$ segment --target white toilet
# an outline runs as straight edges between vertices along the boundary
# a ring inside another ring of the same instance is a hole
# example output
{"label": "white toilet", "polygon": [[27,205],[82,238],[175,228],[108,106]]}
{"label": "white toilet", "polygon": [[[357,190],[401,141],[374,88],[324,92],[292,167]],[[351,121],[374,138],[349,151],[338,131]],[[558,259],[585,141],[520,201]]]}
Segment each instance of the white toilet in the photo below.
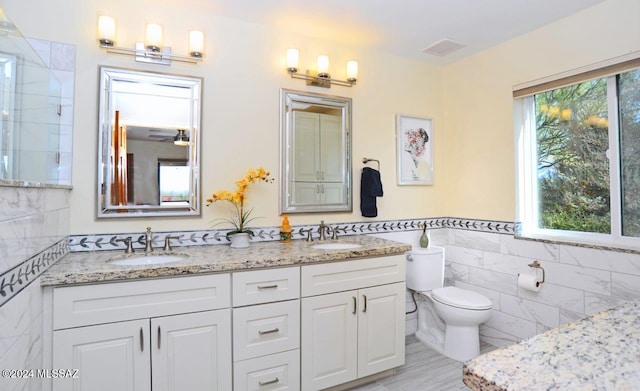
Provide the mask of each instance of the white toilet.
{"label": "white toilet", "polygon": [[418,307],[418,329],[415,334],[417,338],[428,346],[455,360],[462,361],[468,360],[479,355],[479,325],[489,319],[492,311],[492,302],[486,297],[478,293],[451,286],[443,288],[445,263],[443,248],[433,246],[426,249],[417,249],[407,252],[406,282],[407,288],[417,292],[424,296],[426,300],[420,300]]}

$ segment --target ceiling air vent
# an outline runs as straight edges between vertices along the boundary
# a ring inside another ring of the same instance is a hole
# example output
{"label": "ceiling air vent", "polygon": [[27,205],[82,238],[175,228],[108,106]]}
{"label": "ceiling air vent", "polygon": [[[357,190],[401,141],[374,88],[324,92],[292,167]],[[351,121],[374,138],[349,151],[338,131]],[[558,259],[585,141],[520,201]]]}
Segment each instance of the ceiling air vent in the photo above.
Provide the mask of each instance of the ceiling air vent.
{"label": "ceiling air vent", "polygon": [[449,39],[445,38],[437,42],[423,50],[424,53],[432,55],[441,56],[445,56],[465,46],[463,43]]}

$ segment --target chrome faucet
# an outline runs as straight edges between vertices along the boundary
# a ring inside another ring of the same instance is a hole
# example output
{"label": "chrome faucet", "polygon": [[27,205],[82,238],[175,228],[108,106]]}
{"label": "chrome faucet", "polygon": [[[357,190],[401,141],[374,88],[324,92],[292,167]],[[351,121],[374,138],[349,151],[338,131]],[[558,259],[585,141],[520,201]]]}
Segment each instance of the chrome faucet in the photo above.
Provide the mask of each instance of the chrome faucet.
{"label": "chrome faucet", "polygon": [[319,228],[318,227],[319,239],[321,241],[326,240],[326,233],[333,233],[331,240],[332,239],[337,239],[337,234],[334,227],[333,229],[331,226],[327,225],[324,224],[324,220],[321,220],[321,222]]}
{"label": "chrome faucet", "polygon": [[145,240],[145,253],[148,253],[153,251],[152,240],[152,236],[151,227],[147,227],[146,229]]}

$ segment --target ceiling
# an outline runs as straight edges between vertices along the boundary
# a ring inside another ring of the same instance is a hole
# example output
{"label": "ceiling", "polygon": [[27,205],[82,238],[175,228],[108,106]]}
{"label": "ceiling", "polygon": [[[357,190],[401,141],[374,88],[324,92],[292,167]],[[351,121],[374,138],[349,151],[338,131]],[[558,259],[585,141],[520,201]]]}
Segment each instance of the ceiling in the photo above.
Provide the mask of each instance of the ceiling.
{"label": "ceiling", "polygon": [[[252,0],[153,0],[158,2],[215,14],[221,16],[270,26],[282,30],[369,48],[401,56],[428,61],[437,64],[450,63],[511,39],[578,12],[605,0],[370,0]],[[456,41],[466,46],[446,56],[425,54],[423,50],[444,39]]]}

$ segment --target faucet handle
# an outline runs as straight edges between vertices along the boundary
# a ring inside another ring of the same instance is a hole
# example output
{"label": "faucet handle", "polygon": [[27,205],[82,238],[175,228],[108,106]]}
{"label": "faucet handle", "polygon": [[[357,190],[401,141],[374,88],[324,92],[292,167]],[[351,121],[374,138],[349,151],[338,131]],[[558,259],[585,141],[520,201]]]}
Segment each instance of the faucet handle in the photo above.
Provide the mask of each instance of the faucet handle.
{"label": "faucet handle", "polygon": [[300,229],[300,233],[307,233],[307,236],[306,241],[309,242],[313,242],[312,231],[314,230],[311,228],[307,229]]}
{"label": "faucet handle", "polygon": [[163,251],[172,251],[172,248],[170,242],[172,239],[177,240],[181,239],[180,238],[179,236],[171,236],[167,235],[166,237],[165,235],[165,245],[164,243]]}
{"label": "faucet handle", "polygon": [[127,254],[133,253],[135,252],[132,246],[132,237],[130,236],[125,238],[116,239],[117,242],[124,242],[126,247],[125,252]]}
{"label": "faucet handle", "polygon": [[331,239],[333,240],[337,240],[338,238],[337,231],[338,231],[337,227],[333,226],[335,227],[329,227],[329,229],[332,234]]}

